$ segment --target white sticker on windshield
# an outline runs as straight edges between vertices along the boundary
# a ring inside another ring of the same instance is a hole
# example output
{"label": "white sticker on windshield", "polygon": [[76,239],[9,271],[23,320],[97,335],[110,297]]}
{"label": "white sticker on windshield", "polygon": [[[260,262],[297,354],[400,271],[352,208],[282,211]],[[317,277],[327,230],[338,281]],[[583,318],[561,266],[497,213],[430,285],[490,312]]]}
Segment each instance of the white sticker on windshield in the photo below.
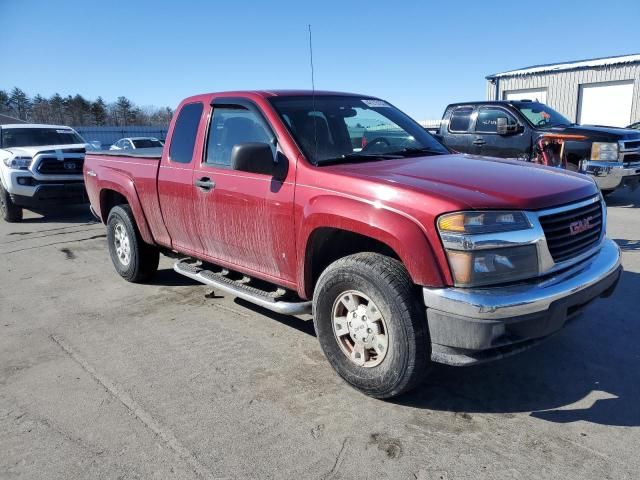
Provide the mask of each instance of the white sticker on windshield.
{"label": "white sticker on windshield", "polygon": [[57,129],[56,132],[59,133],[64,133],[69,134],[74,133],[72,132],[74,131],[70,130]]}
{"label": "white sticker on windshield", "polygon": [[390,107],[390,105],[385,102],[385,101],[373,99],[362,99],[362,102],[369,107],[373,108],[386,107]]}

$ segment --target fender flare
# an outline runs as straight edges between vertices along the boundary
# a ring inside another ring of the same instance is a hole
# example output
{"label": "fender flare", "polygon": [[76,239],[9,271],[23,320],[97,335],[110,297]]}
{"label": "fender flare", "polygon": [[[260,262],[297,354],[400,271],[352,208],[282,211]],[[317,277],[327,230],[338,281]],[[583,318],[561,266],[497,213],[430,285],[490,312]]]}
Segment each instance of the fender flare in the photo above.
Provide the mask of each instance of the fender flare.
{"label": "fender flare", "polygon": [[143,240],[149,244],[156,244],[152,235],[138,196],[134,181],[128,176],[113,170],[104,169],[100,175],[100,190],[99,194],[100,210],[100,216],[106,225],[108,213],[103,211],[103,207],[104,195],[107,190],[112,190],[122,195],[127,201],[132,211],[138,229]]}
{"label": "fender flare", "polygon": [[394,210],[378,206],[367,201],[327,194],[314,197],[308,205],[304,208],[297,240],[298,249],[297,280],[302,294],[309,295],[307,284],[311,262],[307,255],[310,241],[314,232],[321,228],[333,228],[348,231],[369,237],[386,245],[395,253],[405,266],[413,282],[418,285],[431,286],[444,286],[443,275],[431,245],[424,231],[414,219]]}

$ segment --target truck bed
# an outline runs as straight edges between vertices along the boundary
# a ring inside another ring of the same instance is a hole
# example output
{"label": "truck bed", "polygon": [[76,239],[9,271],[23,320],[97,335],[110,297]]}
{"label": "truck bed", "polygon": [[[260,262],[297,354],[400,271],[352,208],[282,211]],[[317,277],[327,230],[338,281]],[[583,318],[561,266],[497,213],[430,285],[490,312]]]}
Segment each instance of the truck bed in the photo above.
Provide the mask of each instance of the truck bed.
{"label": "truck bed", "polygon": [[131,208],[143,218],[147,219],[149,232],[142,232],[147,242],[165,245],[170,241],[163,222],[159,201],[157,187],[157,178],[159,166],[162,158],[163,148],[145,148],[147,149],[124,150],[90,151],[85,154],[84,168],[86,172],[85,179],[85,187],[96,214],[105,222],[107,212],[101,212],[101,202],[100,191],[104,188],[115,191],[137,201],[131,203]]}

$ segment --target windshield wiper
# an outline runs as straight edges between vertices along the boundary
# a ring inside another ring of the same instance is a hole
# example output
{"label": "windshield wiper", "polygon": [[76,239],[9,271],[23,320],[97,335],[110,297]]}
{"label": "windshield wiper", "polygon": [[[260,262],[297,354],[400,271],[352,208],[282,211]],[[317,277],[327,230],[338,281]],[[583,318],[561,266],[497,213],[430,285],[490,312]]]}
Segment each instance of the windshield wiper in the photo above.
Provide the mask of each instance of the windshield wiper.
{"label": "windshield wiper", "polygon": [[370,154],[352,153],[354,154],[345,154],[340,157],[328,159],[323,159],[319,161],[316,161],[316,165],[323,165],[341,163],[364,162],[382,160],[403,158],[403,156],[399,154],[395,153],[390,153]]}
{"label": "windshield wiper", "polygon": [[398,155],[402,156],[413,155],[441,155],[447,153],[440,151],[436,150],[425,147],[406,147],[399,151],[388,153],[391,155]]}

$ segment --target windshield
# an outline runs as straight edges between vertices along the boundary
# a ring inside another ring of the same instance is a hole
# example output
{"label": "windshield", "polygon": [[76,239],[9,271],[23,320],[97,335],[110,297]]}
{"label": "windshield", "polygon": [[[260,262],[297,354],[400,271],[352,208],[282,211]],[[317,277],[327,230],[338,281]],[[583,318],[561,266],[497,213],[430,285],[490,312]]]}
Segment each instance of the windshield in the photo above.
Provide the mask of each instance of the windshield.
{"label": "windshield", "polygon": [[1,135],[0,144],[1,148],[40,146],[55,145],[82,144],[86,142],[74,131],[70,129],[60,128],[8,128],[0,130]]}
{"label": "windshield", "polygon": [[534,127],[546,128],[559,125],[571,125],[572,123],[565,117],[546,105],[536,102],[529,102],[525,103],[514,103],[514,105],[527,119]]}
{"label": "windshield", "polygon": [[450,152],[417,123],[405,114],[382,100],[349,96],[318,96],[314,98],[310,96],[272,97],[270,101],[284,122],[309,161],[317,165],[391,158],[400,158],[419,155],[446,154]]}
{"label": "windshield", "polygon": [[135,139],[133,140],[132,140],[134,145],[136,149],[139,148],[145,148],[162,147],[163,143],[157,139]]}

